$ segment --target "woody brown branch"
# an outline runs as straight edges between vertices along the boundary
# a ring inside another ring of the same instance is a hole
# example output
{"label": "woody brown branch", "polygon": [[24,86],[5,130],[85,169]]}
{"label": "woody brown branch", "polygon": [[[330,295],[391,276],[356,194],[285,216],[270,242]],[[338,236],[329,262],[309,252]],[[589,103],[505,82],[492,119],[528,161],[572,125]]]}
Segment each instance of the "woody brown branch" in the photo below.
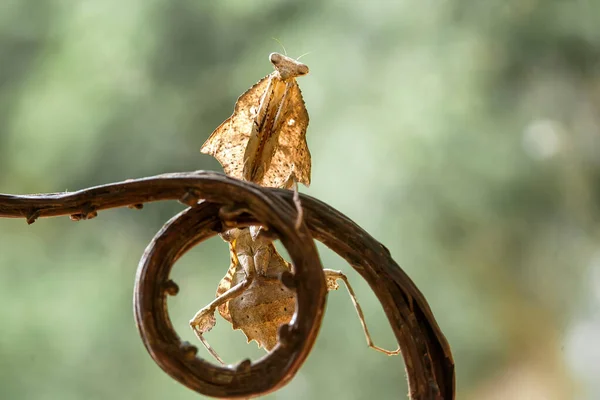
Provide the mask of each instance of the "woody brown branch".
{"label": "woody brown branch", "polygon": [[[211,203],[202,203],[181,213],[164,226],[144,253],[136,281],[136,316],[145,345],[157,363],[175,379],[203,394],[221,397],[249,396],[272,391],[289,381],[305,359],[315,339],[323,309],[324,287],[319,284],[323,278],[311,235],[345,258],[367,281],[382,304],[404,357],[411,399],[454,399],[455,385],[454,364],[449,346],[424,297],[412,281],[393,260],[386,248],[346,217],[327,205],[308,196],[301,195],[305,221],[297,231],[294,227],[296,214],[291,191],[265,188],[212,172],[197,171],[187,173],[167,174],[99,186],[71,193],[55,193],[24,196],[0,195],[0,217],[24,218],[30,223],[41,217],[72,215],[77,220],[95,216],[98,211],[125,206],[138,206],[144,203],[165,200],[178,200],[187,205],[195,204],[199,198]],[[201,241],[229,227],[264,224],[276,233],[287,248],[295,267],[299,317],[288,334],[288,345],[280,347],[256,364],[243,363],[236,369],[218,367],[191,356],[195,354],[194,347],[181,343],[170,323],[166,309],[166,289],[173,286],[167,275],[175,261],[186,251]],[[218,216],[220,206],[247,208],[252,214],[243,213],[228,222]],[[291,333],[301,334],[291,341]]]}

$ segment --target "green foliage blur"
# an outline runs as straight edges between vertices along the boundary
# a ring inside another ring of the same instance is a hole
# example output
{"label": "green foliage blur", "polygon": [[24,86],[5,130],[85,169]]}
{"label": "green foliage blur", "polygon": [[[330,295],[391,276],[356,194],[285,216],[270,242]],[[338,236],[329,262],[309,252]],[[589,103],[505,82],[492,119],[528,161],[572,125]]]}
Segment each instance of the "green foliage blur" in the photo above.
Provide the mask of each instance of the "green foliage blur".
{"label": "green foliage blur", "polygon": [[[458,399],[600,399],[600,140],[600,2],[591,0],[459,1],[307,1],[95,0],[77,1],[3,0],[0,4],[0,192],[16,194],[78,190],[89,186],[168,172],[221,169],[218,163],[198,150],[211,131],[231,114],[236,97],[272,70],[267,54],[283,50],[273,37],[284,43],[290,56],[302,55],[311,72],[298,80],[311,117],[307,138],[313,157],[312,186],[301,190],[339,209],[384,243],[425,294],[453,349],[457,369]],[[193,399],[201,397],[167,377],[152,361],[138,337],[131,305],[135,267],[150,238],[183,206],[173,203],[146,205],[142,211],[120,210],[102,212],[95,220],[75,223],[66,218],[42,219],[28,227],[24,220],[0,219],[0,399]],[[343,290],[330,293],[325,321],[313,353],[294,380],[270,399],[403,399],[407,391],[402,357],[388,357],[368,349],[349,297]],[[186,322],[211,299],[229,264],[227,246],[215,237],[186,255],[174,270],[181,293],[170,302],[173,322],[183,338],[196,343]],[[339,258],[320,245],[324,266],[347,272],[359,296],[376,343],[394,350],[394,340],[380,305],[366,284]],[[206,337],[228,363],[265,354],[218,316],[217,325]],[[210,358],[201,346],[198,355]]]}

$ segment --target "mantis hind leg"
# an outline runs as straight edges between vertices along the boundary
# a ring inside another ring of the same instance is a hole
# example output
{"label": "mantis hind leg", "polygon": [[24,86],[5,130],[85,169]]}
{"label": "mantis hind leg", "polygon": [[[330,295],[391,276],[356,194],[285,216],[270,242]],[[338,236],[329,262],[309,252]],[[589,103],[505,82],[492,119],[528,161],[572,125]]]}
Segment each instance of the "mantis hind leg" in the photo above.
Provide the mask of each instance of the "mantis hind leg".
{"label": "mantis hind leg", "polygon": [[400,354],[400,347],[394,351],[387,350],[375,345],[372,340],[371,336],[367,327],[362,309],[356,298],[355,293],[351,286],[347,277],[342,272],[328,269],[324,269],[327,286],[328,291],[333,290],[337,290],[339,287],[337,280],[342,280],[347,289],[362,326],[368,346],[373,349],[389,356]]}

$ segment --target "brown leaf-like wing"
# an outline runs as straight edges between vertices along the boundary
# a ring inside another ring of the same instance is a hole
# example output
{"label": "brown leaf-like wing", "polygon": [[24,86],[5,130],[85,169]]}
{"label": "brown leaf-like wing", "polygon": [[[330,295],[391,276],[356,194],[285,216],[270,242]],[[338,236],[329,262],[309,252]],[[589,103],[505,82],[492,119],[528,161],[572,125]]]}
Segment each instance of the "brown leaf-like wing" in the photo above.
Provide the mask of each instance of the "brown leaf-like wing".
{"label": "brown leaf-like wing", "polygon": [[214,131],[203,145],[200,151],[216,158],[222,165],[225,173],[230,176],[240,179],[243,177],[243,162],[244,154],[252,129],[261,98],[265,91],[271,77],[271,74],[258,82],[239,97],[236,103],[233,114],[218,127]]}
{"label": "brown leaf-like wing", "polygon": [[295,79],[290,85],[289,91],[286,95],[285,104],[283,108],[286,112],[285,117],[282,121],[278,138],[278,144],[275,150],[270,166],[265,173],[261,182],[257,182],[260,186],[277,187],[281,187],[285,185],[290,176],[298,182],[308,186],[310,185],[311,168],[311,157],[306,140],[306,132],[309,121],[309,117],[302,96],[300,89]]}

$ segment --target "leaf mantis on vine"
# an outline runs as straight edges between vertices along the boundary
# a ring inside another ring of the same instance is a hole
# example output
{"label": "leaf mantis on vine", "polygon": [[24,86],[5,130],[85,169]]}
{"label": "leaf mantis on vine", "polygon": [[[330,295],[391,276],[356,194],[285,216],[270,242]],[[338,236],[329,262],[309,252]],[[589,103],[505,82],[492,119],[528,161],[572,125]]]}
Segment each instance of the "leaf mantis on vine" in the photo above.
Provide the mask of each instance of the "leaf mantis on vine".
{"label": "leaf mantis on vine", "polygon": [[[215,130],[201,148],[201,152],[214,156],[222,165],[226,174],[264,186],[294,189],[299,224],[302,219],[302,208],[297,195],[297,183],[310,186],[311,158],[306,141],[306,134],[309,118],[296,78],[307,74],[309,70],[305,64],[284,55],[273,53],[268,57],[276,70],[261,80],[238,98],[233,114]],[[192,329],[208,350],[220,363],[225,364],[203,336],[216,324],[215,311],[232,324],[233,329],[241,329],[249,341],[254,340],[267,351],[271,351],[278,342],[277,332],[281,325],[289,323],[296,309],[295,293],[285,286],[280,277],[285,273],[291,272],[291,266],[277,251],[271,239],[261,233],[261,227],[252,227],[241,229],[231,229],[220,235],[229,244],[231,263],[226,275],[219,283],[215,300],[199,311],[190,322]],[[369,347],[389,355],[399,354],[399,350],[389,351],[374,345],[364,319],[363,313],[347,277],[340,271],[324,269],[328,290],[338,290],[338,280],[344,282],[358,315]]]}

